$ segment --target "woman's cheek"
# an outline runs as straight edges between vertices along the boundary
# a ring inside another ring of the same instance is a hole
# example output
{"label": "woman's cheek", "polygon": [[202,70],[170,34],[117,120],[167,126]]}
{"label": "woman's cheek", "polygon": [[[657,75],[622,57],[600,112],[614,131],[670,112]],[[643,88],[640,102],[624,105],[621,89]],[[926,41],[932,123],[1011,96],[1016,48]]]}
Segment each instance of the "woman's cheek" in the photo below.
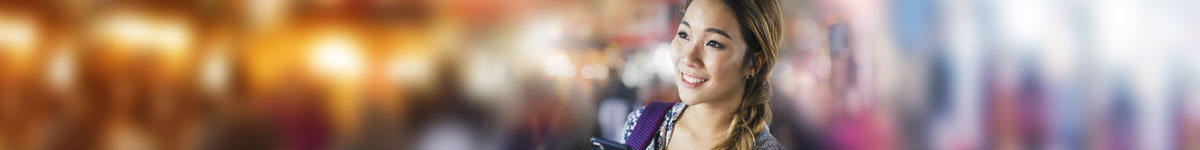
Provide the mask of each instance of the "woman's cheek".
{"label": "woman's cheek", "polygon": [[738,66],[737,68],[738,63],[733,62],[728,59],[722,59],[720,63],[719,67],[715,68],[714,73],[714,78],[720,78],[723,82],[720,84],[729,85],[733,85],[738,84],[735,82],[740,81]]}

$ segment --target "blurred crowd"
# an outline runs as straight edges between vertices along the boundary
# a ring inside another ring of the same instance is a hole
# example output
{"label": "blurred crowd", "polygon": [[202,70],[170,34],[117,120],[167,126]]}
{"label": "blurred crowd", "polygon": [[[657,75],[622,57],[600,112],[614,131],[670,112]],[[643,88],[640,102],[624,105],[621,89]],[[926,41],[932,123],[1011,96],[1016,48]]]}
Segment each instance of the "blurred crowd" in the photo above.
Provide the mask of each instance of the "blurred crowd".
{"label": "blurred crowd", "polygon": [[[274,149],[297,150],[340,149],[590,149],[589,137],[621,141],[626,114],[651,101],[678,102],[672,71],[670,41],[682,15],[682,0],[0,0],[0,150],[111,150]],[[769,130],[790,149],[1200,149],[1200,124],[1200,86],[1200,2],[1185,0],[782,0],[785,38],[772,78],[774,115]]]}

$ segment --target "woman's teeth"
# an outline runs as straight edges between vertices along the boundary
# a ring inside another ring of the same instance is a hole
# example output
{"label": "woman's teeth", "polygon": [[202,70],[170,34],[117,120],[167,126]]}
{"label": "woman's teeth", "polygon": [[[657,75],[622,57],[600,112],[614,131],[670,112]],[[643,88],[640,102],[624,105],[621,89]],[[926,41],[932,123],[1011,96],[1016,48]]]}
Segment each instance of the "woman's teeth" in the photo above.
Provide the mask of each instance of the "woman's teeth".
{"label": "woman's teeth", "polygon": [[686,82],[695,84],[697,83],[701,83],[707,81],[707,79],[705,79],[697,78],[686,75],[684,75],[683,78]]}

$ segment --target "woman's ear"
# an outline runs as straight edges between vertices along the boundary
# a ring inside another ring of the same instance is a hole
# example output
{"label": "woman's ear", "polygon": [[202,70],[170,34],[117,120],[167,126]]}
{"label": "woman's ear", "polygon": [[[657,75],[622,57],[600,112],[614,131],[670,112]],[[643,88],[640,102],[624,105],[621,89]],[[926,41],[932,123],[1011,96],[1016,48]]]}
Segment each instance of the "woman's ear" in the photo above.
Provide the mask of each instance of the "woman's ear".
{"label": "woman's ear", "polygon": [[754,70],[755,68],[754,73],[756,73],[761,70],[761,67],[763,67],[765,62],[765,55],[764,53],[760,51],[761,52],[755,52],[754,55],[754,61],[755,65]]}
{"label": "woman's ear", "polygon": [[763,64],[763,62],[764,56],[762,52],[754,52],[751,57],[747,57],[751,59],[752,60],[748,61],[749,64],[749,68],[748,68],[746,73],[745,74],[745,78],[748,79],[754,76],[760,69],[760,68]]}

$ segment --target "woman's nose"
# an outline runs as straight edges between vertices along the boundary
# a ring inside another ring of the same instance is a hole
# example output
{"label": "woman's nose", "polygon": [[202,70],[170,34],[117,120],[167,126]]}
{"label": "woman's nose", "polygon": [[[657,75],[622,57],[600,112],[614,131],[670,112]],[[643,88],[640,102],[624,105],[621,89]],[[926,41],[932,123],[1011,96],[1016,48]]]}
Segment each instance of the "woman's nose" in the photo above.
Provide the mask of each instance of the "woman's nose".
{"label": "woman's nose", "polygon": [[682,52],[679,54],[680,64],[690,68],[699,68],[704,67],[700,61],[700,54],[702,47],[698,44],[687,44],[683,48]]}

